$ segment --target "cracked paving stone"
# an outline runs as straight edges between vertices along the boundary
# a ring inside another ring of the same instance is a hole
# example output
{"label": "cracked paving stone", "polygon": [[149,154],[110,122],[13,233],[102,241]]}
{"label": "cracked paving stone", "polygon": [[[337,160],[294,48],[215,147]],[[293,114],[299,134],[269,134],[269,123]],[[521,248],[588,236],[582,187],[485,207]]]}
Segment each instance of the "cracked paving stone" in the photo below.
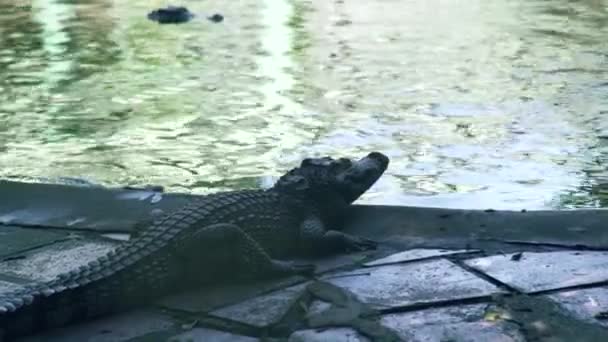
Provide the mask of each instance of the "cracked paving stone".
{"label": "cracked paving stone", "polygon": [[594,322],[579,319],[566,310],[557,303],[546,296],[534,296],[521,294],[517,295],[495,297],[495,304],[488,311],[488,317],[503,317],[511,322],[516,323],[528,341],[564,342],[569,341],[608,341],[608,329]]}
{"label": "cracked paving stone", "polygon": [[167,340],[169,342],[187,342],[202,341],[225,342],[255,342],[259,341],[259,339],[251,337],[232,334],[232,333],[225,332],[204,328],[196,328],[172,337]]}
{"label": "cracked paving stone", "polygon": [[179,333],[178,324],[169,317],[158,312],[146,311],[135,311],[85,323],[80,325],[58,329],[48,333],[33,336],[20,340],[20,342],[113,342],[124,342],[132,340],[151,341],[165,341],[167,338],[159,339],[153,339],[152,337],[161,335],[172,336]]}
{"label": "cracked paving stone", "polygon": [[333,284],[347,289],[354,293],[362,302],[370,305],[376,309],[390,308],[406,306],[418,303],[429,303],[450,300],[457,300],[487,296],[503,291],[492,284],[470,273],[448,260],[441,259],[431,261],[382,266],[337,273],[323,278]]}
{"label": "cracked paving stone", "polygon": [[455,250],[433,249],[412,249],[405,251],[401,252],[390,255],[384,258],[365,263],[364,266],[370,267],[375,266],[399,263],[434,257],[458,254],[479,252],[476,250]]}
{"label": "cracked paving stone", "polygon": [[[414,342],[444,341],[475,342],[524,342],[525,340],[515,324],[499,320],[485,320],[487,304],[475,304],[417,311],[413,312],[385,315],[380,319],[381,324],[395,331],[403,341]],[[371,340],[350,328],[336,328],[334,329],[316,330],[312,329],[297,331],[290,336],[289,342],[367,342]]]}
{"label": "cracked paving stone", "polygon": [[601,252],[558,251],[556,252],[525,252],[518,260],[512,260],[513,254],[492,256],[467,260],[466,264],[504,283],[525,293],[532,293],[600,282],[608,281],[608,253]]}
{"label": "cracked paving stone", "polygon": [[247,324],[258,327],[266,327],[279,322],[299,298],[304,291],[307,284],[300,284],[295,286],[276,291],[232,305],[210,312],[211,315],[222,318]]}
{"label": "cracked paving stone", "polygon": [[319,330],[315,330],[311,329],[307,330],[303,330],[295,332],[289,337],[288,342],[370,342],[369,339],[358,334],[355,330],[348,328],[335,328],[337,329]]}
{"label": "cracked paving stone", "polygon": [[395,331],[404,340],[410,342],[443,341],[458,341],[483,342],[487,341],[498,342],[525,342],[524,338],[515,324],[499,320],[491,321],[484,318],[487,305],[483,304],[477,304],[434,309],[430,309],[413,312],[386,315],[381,318],[381,324]]}
{"label": "cracked paving stone", "polygon": [[54,279],[57,275],[77,268],[107,253],[116,247],[116,244],[104,241],[69,240],[57,243],[32,251],[23,254],[23,258],[2,262],[3,273],[19,277],[37,281],[48,281]]}
{"label": "cracked paving stone", "polygon": [[557,303],[571,314],[577,318],[591,323],[603,325],[604,327],[608,327],[608,287],[600,287],[595,288],[567,291],[548,295],[549,298]]}

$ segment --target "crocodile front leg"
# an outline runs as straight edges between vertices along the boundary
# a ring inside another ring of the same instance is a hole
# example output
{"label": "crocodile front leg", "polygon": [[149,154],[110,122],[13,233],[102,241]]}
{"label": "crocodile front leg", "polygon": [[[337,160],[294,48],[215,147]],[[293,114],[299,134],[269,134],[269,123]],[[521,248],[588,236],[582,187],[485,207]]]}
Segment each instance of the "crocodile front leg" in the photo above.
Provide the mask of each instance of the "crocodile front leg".
{"label": "crocodile front leg", "polygon": [[198,273],[204,278],[206,273],[199,271],[210,265],[216,266],[221,271],[227,271],[238,278],[246,278],[270,276],[277,276],[298,274],[311,275],[314,271],[314,265],[293,263],[286,261],[272,259],[259,243],[238,226],[231,224],[215,224],[199,228],[179,244],[176,251],[178,256],[186,266],[187,271]]}
{"label": "crocodile front leg", "polygon": [[321,219],[316,216],[310,216],[301,223],[300,228],[300,235],[302,244],[304,249],[310,252],[321,253],[335,253],[342,252],[361,251],[376,248],[377,243],[371,240],[355,236],[335,230],[327,230]]}

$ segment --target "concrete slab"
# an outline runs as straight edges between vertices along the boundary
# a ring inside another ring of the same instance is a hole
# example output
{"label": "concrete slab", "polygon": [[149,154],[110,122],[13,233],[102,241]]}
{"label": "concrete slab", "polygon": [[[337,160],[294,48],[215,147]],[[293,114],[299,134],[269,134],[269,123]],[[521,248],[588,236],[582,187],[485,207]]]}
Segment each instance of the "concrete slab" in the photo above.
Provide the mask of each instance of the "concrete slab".
{"label": "concrete slab", "polygon": [[165,194],[153,187],[146,189],[131,189],[73,186],[58,184],[24,183],[0,180],[0,224],[10,225],[56,227],[65,227],[115,232],[120,231],[130,231],[139,221],[152,219],[154,210],[160,209],[166,212],[170,212],[183,206],[196,197],[188,194]]}
{"label": "concrete slab", "polygon": [[257,327],[266,327],[279,322],[304,292],[306,283],[297,285],[284,289],[272,292],[268,294],[247,300],[246,301],[213,311],[210,314],[214,316],[240,322],[246,324]]}
{"label": "concrete slab", "polygon": [[526,337],[528,341],[604,341],[608,341],[608,329],[594,322],[579,319],[566,310],[557,303],[546,296],[519,294],[520,295],[499,296],[495,297],[495,305],[491,305],[488,309],[488,316],[506,319],[516,324]]}
{"label": "concrete slab", "polygon": [[65,239],[68,233],[66,232],[58,232],[49,230],[37,229],[26,229],[13,226],[4,226],[0,225],[0,260],[7,256],[26,250],[49,244],[62,239]]}
{"label": "concrete slab", "polygon": [[95,240],[70,240],[57,243],[21,254],[25,257],[13,260],[5,261],[0,264],[3,273],[31,280],[40,281],[46,281],[51,280],[61,273],[68,272],[100,257],[116,247],[118,244],[107,241]]}
{"label": "concrete slab", "polygon": [[578,319],[586,321],[590,323],[603,325],[604,327],[608,327],[608,287],[597,287],[599,288],[594,288],[570,291],[556,293],[547,296],[552,300],[558,303],[563,308],[569,312]]}
{"label": "concrete slab", "polygon": [[325,280],[337,286],[343,287],[351,291],[363,302],[377,309],[407,306],[416,303],[427,303],[487,296],[502,291],[493,285],[464,270],[455,264],[447,260],[435,260],[423,262],[383,266],[347,272],[343,272],[324,277]]}
{"label": "concrete slab", "polygon": [[28,337],[20,340],[20,342],[115,342],[130,341],[136,339],[143,341],[147,340],[150,341],[165,341],[167,337],[174,336],[180,333],[181,329],[178,323],[174,321],[168,316],[156,312],[146,311],[136,311],[115,316],[105,319],[94,321],[80,325],[63,328],[40,335]]}
{"label": "concrete slab", "polygon": [[556,252],[543,252],[539,253],[527,252],[520,255],[516,254],[499,255],[468,260],[466,264],[506,284],[526,293],[531,293],[599,282],[608,281],[608,252],[558,251]]}
{"label": "concrete slab", "polygon": [[[354,205],[343,230],[358,235],[392,241],[423,241],[437,243],[458,240],[466,240],[470,242],[479,242],[479,236],[501,240],[520,240],[575,244],[599,247],[608,246],[608,237],[605,233],[604,224],[608,218],[608,209],[544,211],[494,211],[371,205]],[[153,218],[152,211],[159,209],[169,213],[199,196],[179,193],[163,193],[152,188],[133,190],[18,182],[0,180],[0,224],[29,226],[40,225],[47,227],[68,227],[112,232],[119,231],[131,231],[136,223]]]}
{"label": "concrete slab", "polygon": [[479,252],[476,250],[456,250],[434,249],[413,249],[397,253],[396,253],[380,259],[365,263],[364,266],[370,267],[375,266],[399,263],[442,256],[457,254]]}
{"label": "concrete slab", "polygon": [[525,340],[516,325],[502,321],[490,321],[484,319],[486,304],[478,304],[426,310],[406,313],[386,315],[381,318],[381,324],[395,331],[403,340],[415,342],[430,341],[458,341],[483,342],[487,341],[500,342],[524,342]]}
{"label": "concrete slab", "polygon": [[421,207],[360,205],[353,207],[345,224],[345,231],[355,235],[387,241],[395,245],[412,246],[411,242],[430,244],[437,246],[457,246],[462,249],[466,244],[480,247],[483,243],[480,238],[500,241],[513,240],[535,241],[545,243],[580,245],[601,248],[608,246],[608,236],[605,232],[605,222],[608,222],[608,209],[592,209],[529,211],[473,210]]}
{"label": "concrete slab", "polygon": [[251,337],[243,336],[225,332],[215,330],[203,328],[196,328],[172,337],[167,340],[169,342],[187,342],[202,341],[225,342],[256,342],[260,339]]}
{"label": "concrete slab", "polygon": [[[459,341],[482,342],[488,341],[507,342],[521,342],[526,341],[516,325],[502,321],[495,321],[485,320],[486,304],[476,304],[424,310],[405,313],[385,315],[380,320],[381,324],[395,332],[402,341],[415,342],[444,341]],[[350,328],[338,328],[323,330],[304,330],[293,333],[290,337],[289,342],[338,342],[345,341],[367,342],[371,340]]]}
{"label": "concrete slab", "polygon": [[289,337],[288,342],[370,342],[369,338],[359,335],[354,329],[346,328],[336,328],[338,329],[318,330],[309,329],[295,332]]}

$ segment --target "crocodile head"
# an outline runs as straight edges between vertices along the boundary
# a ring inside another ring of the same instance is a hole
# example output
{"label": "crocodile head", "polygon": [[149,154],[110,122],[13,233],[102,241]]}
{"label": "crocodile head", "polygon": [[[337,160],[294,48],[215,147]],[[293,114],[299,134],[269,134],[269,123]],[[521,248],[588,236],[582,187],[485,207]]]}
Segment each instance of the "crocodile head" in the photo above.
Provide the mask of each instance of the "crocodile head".
{"label": "crocodile head", "polygon": [[318,200],[324,200],[332,202],[338,199],[349,204],[355,201],[377,181],[386,169],[389,163],[388,157],[378,152],[372,152],[362,159],[354,161],[346,158],[333,159],[329,157],[303,159],[300,166],[290,171],[279,179],[275,185],[274,189],[302,198]]}

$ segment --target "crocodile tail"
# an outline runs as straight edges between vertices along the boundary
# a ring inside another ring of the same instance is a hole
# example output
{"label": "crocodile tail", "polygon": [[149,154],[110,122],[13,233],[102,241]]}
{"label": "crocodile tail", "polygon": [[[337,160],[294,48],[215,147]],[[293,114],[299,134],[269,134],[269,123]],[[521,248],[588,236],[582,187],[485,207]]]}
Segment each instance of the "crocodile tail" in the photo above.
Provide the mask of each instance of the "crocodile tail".
{"label": "crocodile tail", "polygon": [[72,271],[61,274],[51,281],[24,286],[17,290],[0,295],[0,338],[4,333],[4,341],[42,331],[96,318],[133,307],[137,303],[145,302],[149,296],[161,293],[163,289],[157,289],[155,285],[163,283],[156,275],[169,273],[163,263],[155,261],[145,265],[135,265],[159,246],[150,246],[124,246]]}
{"label": "crocodile tail", "polygon": [[54,302],[61,297],[65,297],[65,292],[70,289],[65,286],[60,286],[54,282],[29,285],[15,291],[9,292],[0,297],[0,335],[9,340],[16,337],[27,335],[39,330],[44,326],[52,326],[55,324],[46,324],[50,320],[42,319],[45,315],[41,309],[42,304],[51,298]]}
{"label": "crocodile tail", "polygon": [[95,317],[105,312],[100,311],[109,310],[108,303],[102,303],[103,299],[95,294],[95,290],[99,288],[104,279],[114,273],[113,271],[107,272],[91,272],[91,264],[76,270],[60,275],[52,281],[27,285],[16,290],[0,295],[0,337],[4,336],[5,341],[21,336],[29,335],[38,331],[60,327],[72,322],[75,322]]}

